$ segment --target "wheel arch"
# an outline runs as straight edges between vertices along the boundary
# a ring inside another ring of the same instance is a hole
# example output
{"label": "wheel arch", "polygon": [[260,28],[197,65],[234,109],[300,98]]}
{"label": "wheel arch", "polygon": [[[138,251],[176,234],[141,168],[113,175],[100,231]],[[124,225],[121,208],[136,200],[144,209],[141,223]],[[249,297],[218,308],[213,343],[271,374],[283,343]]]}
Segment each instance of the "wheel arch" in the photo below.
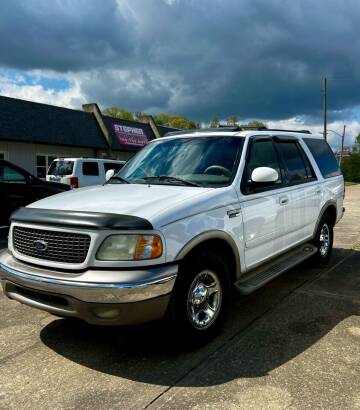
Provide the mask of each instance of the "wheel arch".
{"label": "wheel arch", "polygon": [[215,250],[226,257],[226,261],[229,265],[232,281],[236,281],[240,276],[241,268],[239,251],[234,239],[229,234],[222,231],[215,230],[213,231],[208,231],[200,234],[187,243],[179,252],[174,260],[183,260],[190,256],[197,251],[199,251],[204,248]]}
{"label": "wheel arch", "polygon": [[333,225],[335,225],[337,218],[337,209],[336,202],[332,200],[331,201],[327,201],[322,208],[317,220],[313,234],[314,238],[316,234],[321,220],[325,213],[329,213],[333,223]]}

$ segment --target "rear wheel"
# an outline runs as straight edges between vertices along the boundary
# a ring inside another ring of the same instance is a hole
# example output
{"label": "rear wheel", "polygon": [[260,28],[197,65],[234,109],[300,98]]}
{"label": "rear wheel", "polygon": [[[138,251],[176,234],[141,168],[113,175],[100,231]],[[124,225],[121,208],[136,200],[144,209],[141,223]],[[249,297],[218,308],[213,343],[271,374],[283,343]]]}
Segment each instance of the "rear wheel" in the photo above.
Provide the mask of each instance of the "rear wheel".
{"label": "rear wheel", "polygon": [[231,284],[229,272],[226,264],[222,257],[213,253],[204,251],[195,255],[184,263],[180,270],[176,283],[170,309],[171,322],[176,332],[186,344],[191,346],[205,343],[215,336],[220,329],[225,319],[229,303]]}
{"label": "rear wheel", "polygon": [[331,219],[328,214],[324,214],[320,221],[317,231],[316,235],[313,242],[318,249],[316,254],[314,255],[313,260],[318,266],[322,266],[326,264],[331,256],[333,245],[333,224]]}

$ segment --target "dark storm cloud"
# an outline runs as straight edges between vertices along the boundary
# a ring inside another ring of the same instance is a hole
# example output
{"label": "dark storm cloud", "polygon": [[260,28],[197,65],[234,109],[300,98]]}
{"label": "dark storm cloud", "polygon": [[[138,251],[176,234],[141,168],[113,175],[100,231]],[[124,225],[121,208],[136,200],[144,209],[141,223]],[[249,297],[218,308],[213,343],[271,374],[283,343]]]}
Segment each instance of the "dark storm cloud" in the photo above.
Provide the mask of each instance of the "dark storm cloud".
{"label": "dark storm cloud", "polygon": [[100,68],[112,63],[121,61],[121,55],[126,54],[131,57],[134,46],[131,36],[126,35],[131,28],[128,21],[119,13],[116,3],[110,0],[1,0],[0,5],[0,27],[1,31],[0,42],[0,59],[2,65],[23,69],[51,69],[61,71],[86,69],[96,67]]}
{"label": "dark storm cloud", "polygon": [[253,117],[275,119],[302,115],[317,119],[321,112],[321,80],[324,75],[329,76],[329,105],[338,117],[360,104],[359,92],[360,78],[358,71],[360,64],[360,2],[356,0],[225,0],[182,0],[57,1],[26,0],[1,2],[0,24],[2,34],[0,40],[1,63],[7,67],[33,69],[49,69],[61,72],[73,72],[87,98],[98,101],[103,105],[121,105],[133,110],[162,110],[176,112],[201,120],[207,120],[215,114],[221,117],[234,114],[244,118]]}

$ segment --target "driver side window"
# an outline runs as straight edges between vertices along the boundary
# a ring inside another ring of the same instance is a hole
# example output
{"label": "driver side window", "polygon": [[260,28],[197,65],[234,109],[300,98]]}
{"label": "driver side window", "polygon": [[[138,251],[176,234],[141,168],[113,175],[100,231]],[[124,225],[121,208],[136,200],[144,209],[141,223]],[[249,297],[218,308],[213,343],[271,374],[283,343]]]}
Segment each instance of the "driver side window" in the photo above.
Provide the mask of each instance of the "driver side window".
{"label": "driver side window", "polygon": [[26,183],[26,181],[25,176],[18,172],[14,169],[6,166],[0,166],[0,182],[5,183]]}
{"label": "driver side window", "polygon": [[[270,139],[261,141],[254,141],[250,147],[250,155],[245,166],[242,183],[243,190],[245,194],[249,194],[278,188],[282,183],[281,171],[277,153],[273,143]],[[275,169],[278,173],[279,176],[277,181],[270,183],[254,183],[251,178],[252,172],[259,167],[267,167]]]}

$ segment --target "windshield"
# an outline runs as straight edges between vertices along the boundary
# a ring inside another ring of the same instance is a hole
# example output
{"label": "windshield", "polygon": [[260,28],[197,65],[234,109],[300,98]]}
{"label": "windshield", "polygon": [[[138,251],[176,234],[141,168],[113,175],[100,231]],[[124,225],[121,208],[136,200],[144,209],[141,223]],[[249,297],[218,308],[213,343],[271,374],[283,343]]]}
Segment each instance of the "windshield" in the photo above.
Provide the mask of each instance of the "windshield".
{"label": "windshield", "polygon": [[71,175],[73,171],[74,162],[72,161],[67,161],[60,160],[56,161],[53,161],[49,168],[48,173],[48,175],[61,176],[67,175]]}
{"label": "windshield", "polygon": [[108,182],[113,183],[142,183],[198,186],[207,187],[216,187],[228,185],[232,180],[235,174],[243,143],[243,138],[226,136],[213,136],[209,137],[178,138],[153,142],[143,148]]}

